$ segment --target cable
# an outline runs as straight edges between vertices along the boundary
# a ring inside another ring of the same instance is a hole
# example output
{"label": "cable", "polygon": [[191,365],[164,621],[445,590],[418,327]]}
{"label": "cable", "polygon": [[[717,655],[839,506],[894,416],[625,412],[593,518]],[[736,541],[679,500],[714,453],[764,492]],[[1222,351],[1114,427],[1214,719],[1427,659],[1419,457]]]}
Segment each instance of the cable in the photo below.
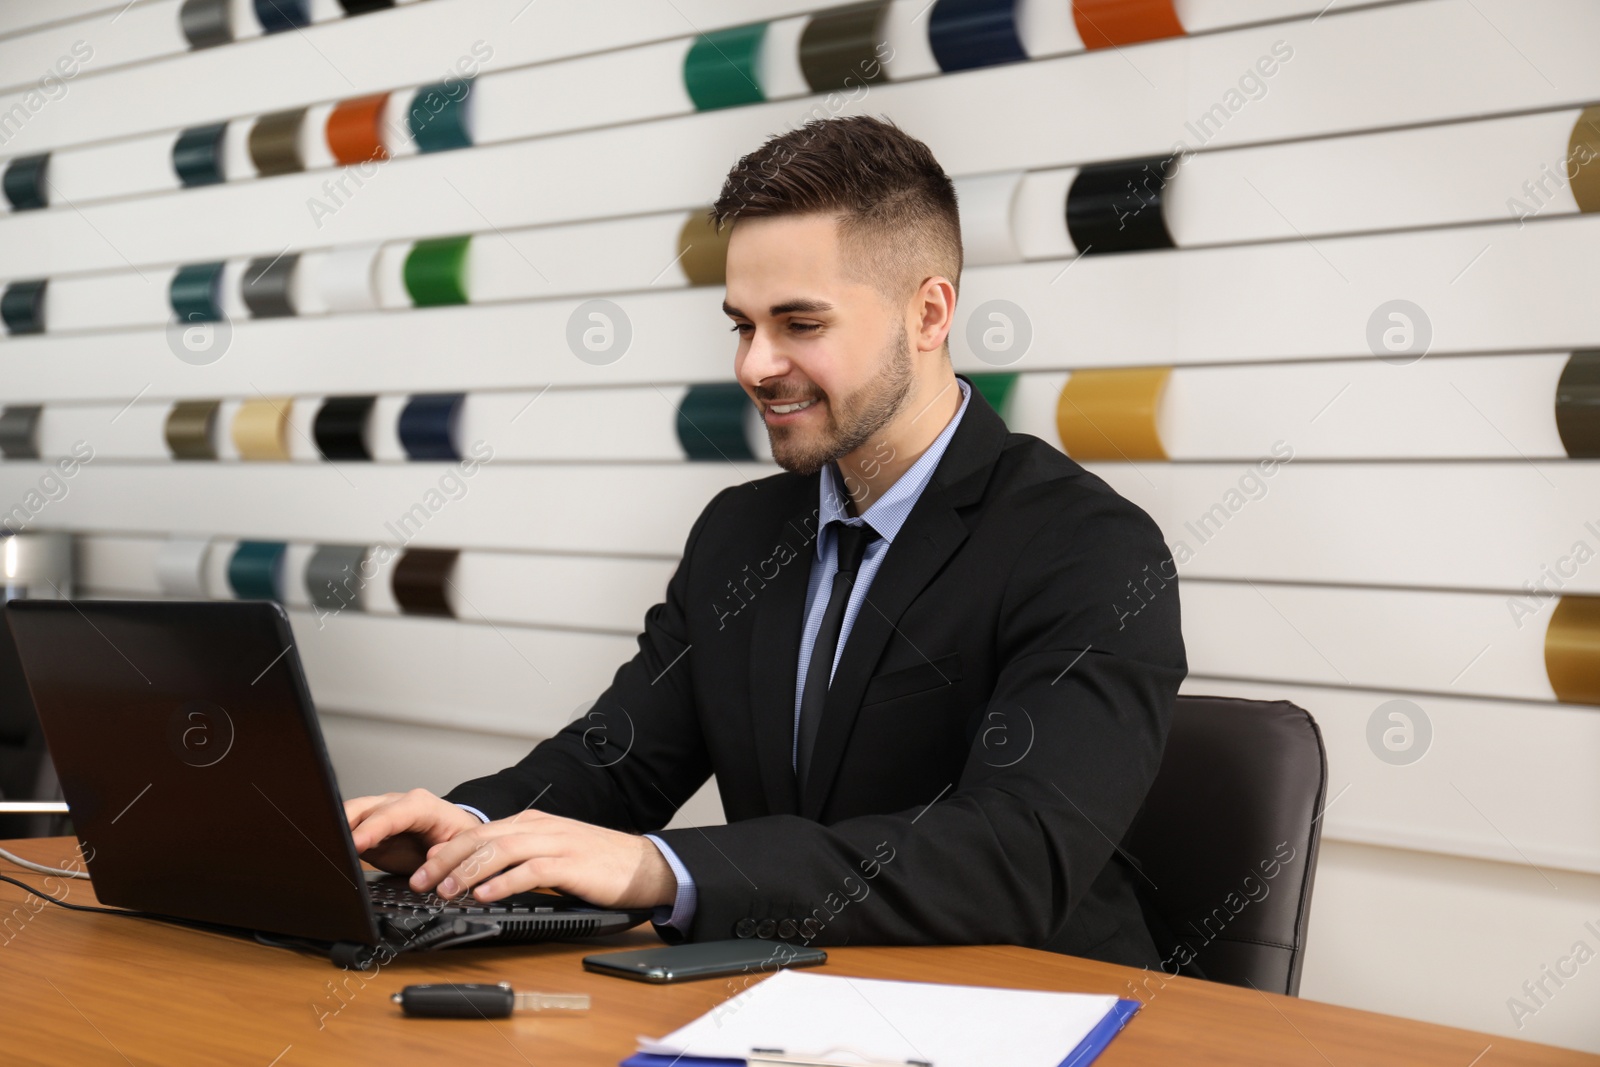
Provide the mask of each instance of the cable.
{"label": "cable", "polygon": [[89,879],[88,871],[79,871],[48,867],[20,857],[4,849],[0,849],[0,857],[25,868],[40,873],[62,877],[81,879]]}
{"label": "cable", "polygon": [[234,927],[147,911],[75,904],[53,897],[7,875],[0,874],[0,881],[16,886],[33,895],[67,909],[143,919],[184,926],[237,938],[249,935],[249,931]]}
{"label": "cable", "polygon": [[18,880],[5,875],[0,875],[0,880],[23,889],[33,895],[67,909],[144,918],[160,919],[165,918],[157,914],[133,910],[74,904],[58,899],[40,891]]}

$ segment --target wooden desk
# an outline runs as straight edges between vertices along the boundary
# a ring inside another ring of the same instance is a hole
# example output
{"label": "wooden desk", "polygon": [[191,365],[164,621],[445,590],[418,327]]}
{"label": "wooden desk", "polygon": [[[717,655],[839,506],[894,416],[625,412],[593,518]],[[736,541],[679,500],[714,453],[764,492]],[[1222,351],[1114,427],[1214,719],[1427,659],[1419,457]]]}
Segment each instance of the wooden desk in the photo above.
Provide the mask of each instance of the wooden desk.
{"label": "wooden desk", "polygon": [[[637,1033],[661,1037],[741,990],[740,980],[713,979],[659,987],[585,972],[579,958],[590,952],[660,944],[648,927],[596,941],[399,957],[372,976],[343,971],[324,960],[231,938],[138,919],[65,911],[0,882],[0,987],[5,993],[0,1063],[62,1065],[238,1064],[253,1067],[301,1067],[314,1064],[614,1065],[633,1052]],[[1351,1067],[1425,1063],[1450,1067],[1600,1063],[1600,1057],[1392,1017],[1011,946],[829,948],[823,971],[834,974],[1137,996],[1146,1005],[1099,1059],[1096,1065],[1305,1065]],[[584,1016],[529,1015],[490,1021],[406,1019],[388,997],[405,984],[433,981],[502,982],[523,990],[590,993],[593,1006]],[[76,855],[72,839],[57,838],[5,843],[7,850],[58,867]],[[0,859],[0,872],[43,889],[47,878]],[[59,882],[71,903],[95,903],[88,881]]]}

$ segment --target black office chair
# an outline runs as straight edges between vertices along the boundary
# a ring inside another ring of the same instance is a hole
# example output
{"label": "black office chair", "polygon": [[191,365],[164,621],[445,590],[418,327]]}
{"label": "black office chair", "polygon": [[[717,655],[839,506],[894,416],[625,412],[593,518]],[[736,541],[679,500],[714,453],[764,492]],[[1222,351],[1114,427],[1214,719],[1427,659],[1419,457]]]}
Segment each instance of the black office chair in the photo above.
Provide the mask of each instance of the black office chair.
{"label": "black office chair", "polygon": [[1171,732],[1157,777],[1122,846],[1145,877],[1136,879],[1141,905],[1167,971],[1294,996],[1298,992],[1327,782],[1326,756],[1317,724],[1305,710],[1289,702],[1186,695],[1177,698]]}
{"label": "black office chair", "polygon": [[[0,618],[0,800],[60,800],[61,793],[54,769],[9,630]],[[0,839],[52,836],[70,833],[70,821],[66,815],[0,813]]]}

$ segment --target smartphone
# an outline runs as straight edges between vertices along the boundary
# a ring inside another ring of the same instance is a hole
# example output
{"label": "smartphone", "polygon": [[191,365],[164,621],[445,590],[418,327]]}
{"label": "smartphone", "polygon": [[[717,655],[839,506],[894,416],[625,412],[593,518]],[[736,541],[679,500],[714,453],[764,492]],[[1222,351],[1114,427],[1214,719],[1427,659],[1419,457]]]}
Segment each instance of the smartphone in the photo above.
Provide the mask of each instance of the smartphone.
{"label": "smartphone", "polygon": [[648,949],[595,954],[583,957],[583,966],[589,971],[653,983],[663,983],[749,973],[774,972],[779,968],[816,965],[826,961],[826,953],[820,949],[761,939],[731,939],[705,942],[694,942]]}

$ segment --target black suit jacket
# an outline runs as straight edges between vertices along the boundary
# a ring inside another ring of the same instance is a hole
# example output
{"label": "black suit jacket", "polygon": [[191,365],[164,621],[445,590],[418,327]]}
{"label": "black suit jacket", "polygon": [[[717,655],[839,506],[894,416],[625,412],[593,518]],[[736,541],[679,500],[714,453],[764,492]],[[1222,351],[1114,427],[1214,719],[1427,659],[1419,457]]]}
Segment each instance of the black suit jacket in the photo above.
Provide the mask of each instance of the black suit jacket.
{"label": "black suit jacket", "polygon": [[[818,531],[819,477],[785,472],[718,492],[694,524],[664,600],[648,610],[638,648],[591,710],[506,770],[461,784],[446,797],[502,819],[528,807],[626,831],[655,832],[714,772],[728,825],[661,831],[699,886],[690,941],[755,936],[826,946],[848,943],[1011,943],[1153,968],[1160,962],[1134,894],[1138,871],[1118,848],[1156,773],[1179,684],[1186,673],[1175,568],[1158,528],[1146,513],[1057,449],[1030,435],[1012,433],[975,387],[960,425],[869,587],[830,686],[809,780],[798,788],[791,766],[795,686],[804,599]],[[657,927],[665,940],[684,939],[674,928]]]}

